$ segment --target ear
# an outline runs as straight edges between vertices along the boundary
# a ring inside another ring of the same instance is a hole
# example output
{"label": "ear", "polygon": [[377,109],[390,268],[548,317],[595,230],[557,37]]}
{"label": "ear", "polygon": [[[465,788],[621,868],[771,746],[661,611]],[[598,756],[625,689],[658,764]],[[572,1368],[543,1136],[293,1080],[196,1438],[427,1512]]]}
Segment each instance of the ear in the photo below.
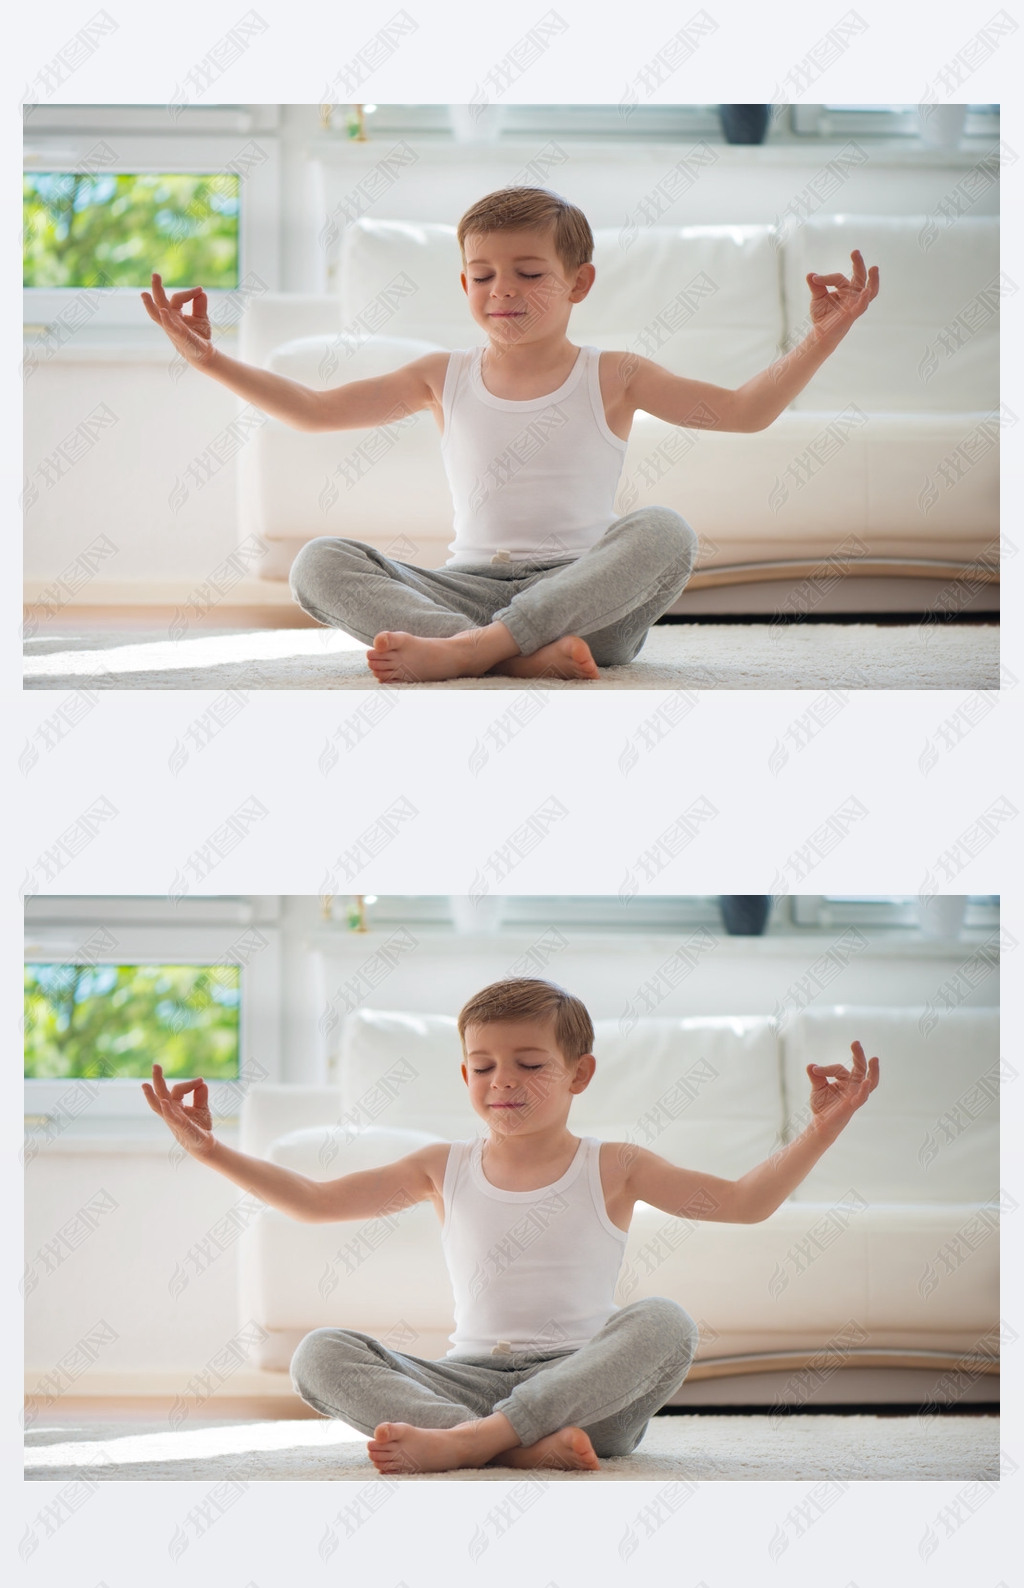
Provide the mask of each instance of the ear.
{"label": "ear", "polygon": [[460,276],[460,280],[464,293],[468,294],[467,276],[464,271]]}
{"label": "ear", "polygon": [[592,263],[585,263],[579,267],[573,288],[569,295],[571,301],[575,303],[580,301],[588,295],[596,276],[596,269]]}
{"label": "ear", "polygon": [[577,1061],[576,1070],[570,1086],[570,1093],[577,1094],[584,1090],[592,1079],[596,1069],[596,1060],[592,1052],[581,1056]]}
{"label": "ear", "polygon": [[461,1074],[464,1081],[468,1086],[468,1070],[466,1065],[464,1062],[461,1066]]}

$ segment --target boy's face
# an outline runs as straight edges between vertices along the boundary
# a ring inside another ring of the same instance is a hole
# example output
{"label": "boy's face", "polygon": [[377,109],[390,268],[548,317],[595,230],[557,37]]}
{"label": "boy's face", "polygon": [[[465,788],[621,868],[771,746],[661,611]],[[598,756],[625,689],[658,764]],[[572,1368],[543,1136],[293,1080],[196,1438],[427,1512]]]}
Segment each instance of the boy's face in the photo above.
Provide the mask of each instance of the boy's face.
{"label": "boy's face", "polygon": [[572,305],[585,297],[595,277],[594,265],[585,263],[571,277],[555,252],[552,228],[541,230],[503,230],[486,234],[468,235],[465,240],[466,269],[460,277],[475,321],[486,330],[492,342],[502,347],[565,332]]}
{"label": "boy's face", "polygon": [[594,1060],[586,1055],[574,1065],[568,1064],[557,1047],[553,1016],[548,1020],[513,1020],[466,1026],[465,1037],[465,1061],[462,1068],[473,1108],[495,1134],[511,1135],[565,1123],[572,1096],[585,1089],[593,1072]]}

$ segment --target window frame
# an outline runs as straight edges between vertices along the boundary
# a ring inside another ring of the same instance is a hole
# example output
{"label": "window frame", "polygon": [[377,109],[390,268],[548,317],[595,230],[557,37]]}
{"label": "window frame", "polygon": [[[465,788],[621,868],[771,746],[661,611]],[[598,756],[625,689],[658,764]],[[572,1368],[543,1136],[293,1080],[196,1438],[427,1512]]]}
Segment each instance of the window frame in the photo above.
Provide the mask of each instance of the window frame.
{"label": "window frame", "polygon": [[[803,140],[834,138],[853,134],[916,139],[923,144],[917,105],[839,105],[825,104],[811,105],[798,103],[788,106],[791,132]],[[968,105],[964,133],[964,138],[989,138],[999,136],[1000,105]]]}
{"label": "window frame", "polygon": [[[210,321],[217,327],[237,324],[245,294],[277,289],[279,282],[280,236],[280,154],[276,133],[248,137],[243,133],[108,133],[102,124],[64,131],[36,130],[34,120],[27,125],[23,172],[27,175],[43,171],[217,174],[235,162],[241,164],[239,185],[238,288],[209,290]],[[26,333],[50,330],[81,293],[91,294],[89,324],[96,329],[152,327],[138,298],[143,286],[100,289],[97,302],[90,288],[23,288],[23,310]],[[256,146],[265,159],[241,159],[249,142]]]}
{"label": "window frame", "polygon": [[[210,1108],[216,1119],[236,1119],[248,1084],[278,1082],[281,1078],[281,943],[279,926],[265,920],[240,927],[237,919],[219,923],[146,923],[120,919],[117,912],[99,914],[95,909],[77,920],[26,922],[25,963],[72,964],[92,936],[105,931],[115,939],[110,953],[94,952],[81,962],[136,964],[214,964],[233,952],[241,961],[239,1019],[239,1078],[232,1081],[209,1082]],[[24,1079],[25,1116],[49,1139],[79,1117],[72,1110],[81,1106],[81,1115],[93,1121],[152,1118],[141,1092],[141,1078],[106,1078]],[[266,942],[245,944],[244,933],[255,933]]]}
{"label": "window frame", "polygon": [[[920,928],[916,895],[855,896],[792,895],[792,924],[796,929],[821,930],[851,925],[904,930]],[[965,929],[998,929],[1000,912],[999,895],[969,896]]]}

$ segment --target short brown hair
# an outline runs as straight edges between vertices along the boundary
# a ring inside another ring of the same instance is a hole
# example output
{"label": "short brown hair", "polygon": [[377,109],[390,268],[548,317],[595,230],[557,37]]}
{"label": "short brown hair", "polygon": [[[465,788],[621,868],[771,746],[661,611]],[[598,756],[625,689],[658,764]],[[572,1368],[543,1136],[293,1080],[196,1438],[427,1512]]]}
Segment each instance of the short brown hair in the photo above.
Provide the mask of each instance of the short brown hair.
{"label": "short brown hair", "polygon": [[574,1064],[578,1058],[592,1050],[594,1039],[593,1025],[587,1009],[581,1001],[556,984],[541,979],[511,978],[490,985],[473,996],[463,1007],[458,1016],[458,1032],[465,1052],[465,1033],[469,1025],[484,1025],[516,1020],[554,1018],[554,1032],[557,1045],[567,1064]]}
{"label": "short brown hair", "polygon": [[490,193],[470,207],[459,221],[457,231],[458,243],[465,264],[465,245],[468,235],[483,235],[504,229],[538,229],[553,226],[555,252],[570,274],[592,259],[594,240],[590,226],[583,212],[558,194],[542,188],[510,187]]}

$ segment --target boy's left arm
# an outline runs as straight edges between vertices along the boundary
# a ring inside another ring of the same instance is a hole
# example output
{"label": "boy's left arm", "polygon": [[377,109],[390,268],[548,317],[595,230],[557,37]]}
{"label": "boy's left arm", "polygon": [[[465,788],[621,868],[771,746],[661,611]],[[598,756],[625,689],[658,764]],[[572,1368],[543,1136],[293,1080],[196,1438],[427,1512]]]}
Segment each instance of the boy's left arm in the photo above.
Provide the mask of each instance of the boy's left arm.
{"label": "boy's left arm", "polygon": [[867,1062],[861,1042],[851,1043],[853,1067],[808,1065],[807,1070],[811,1083],[811,1120],[801,1135],[736,1181],[738,1204],[744,1222],[757,1222],[769,1217],[804,1179],[812,1167],[836,1139],[878,1084],[879,1062],[877,1056]]}
{"label": "boy's left arm", "polygon": [[876,1056],[867,1062],[861,1042],[852,1042],[853,1067],[807,1065],[811,1086],[811,1121],[799,1136],[743,1176],[731,1181],[681,1168],[644,1149],[623,1145],[629,1156],[628,1183],[633,1197],[679,1217],[715,1222],[754,1223],[768,1218],[803,1180],[879,1083],[879,1062]]}
{"label": "boy's left arm", "polygon": [[679,427],[749,433],[767,428],[795,398],[873,300],[879,289],[879,267],[866,268],[859,250],[852,251],[853,278],[837,274],[824,276],[808,273],[807,280],[811,294],[809,331],[796,347],[738,388],[730,389],[676,375],[645,358],[623,354],[619,368],[632,412],[638,409]]}
{"label": "boy's left arm", "polygon": [[811,273],[806,277],[811,294],[810,328],[802,341],[787,354],[737,389],[736,396],[739,412],[745,416],[748,430],[766,429],[800,392],[848,332],[856,319],[865,312],[879,290],[879,271],[877,265],[866,270],[860,250],[852,250],[853,273],[850,279],[839,273],[823,276]]}

